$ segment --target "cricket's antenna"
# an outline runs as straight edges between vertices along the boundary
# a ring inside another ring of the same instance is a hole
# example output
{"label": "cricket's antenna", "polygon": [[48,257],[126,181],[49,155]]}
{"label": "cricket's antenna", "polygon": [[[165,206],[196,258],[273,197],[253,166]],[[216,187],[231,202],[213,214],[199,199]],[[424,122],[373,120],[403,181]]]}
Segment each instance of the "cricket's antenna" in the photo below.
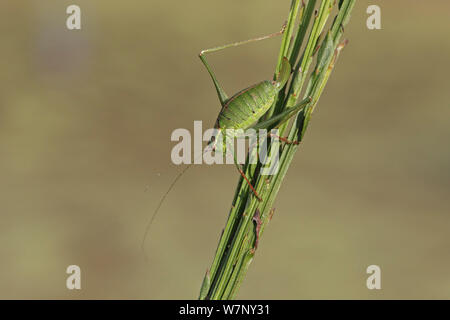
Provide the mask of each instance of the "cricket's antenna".
{"label": "cricket's antenna", "polygon": [[193,162],[189,164],[179,173],[178,174],[172,182],[160,200],[149,221],[146,226],[145,232],[143,238],[141,245],[141,249],[144,255],[146,261],[148,261],[148,257],[145,253],[145,240],[146,240],[149,233],[152,225],[165,200],[174,187],[178,181],[193,164],[195,164],[195,160],[199,158],[198,157],[203,156],[204,152],[210,151],[210,146],[207,146],[203,152],[197,157],[196,158],[195,157]]}
{"label": "cricket's antenna", "polygon": [[187,165],[175,178],[170,185],[168,189],[164,195],[162,197],[159,202],[148,223],[147,224],[143,238],[141,246],[142,251],[144,252],[145,241],[152,225],[160,209],[166,198],[173,188],[177,182],[182,176],[193,164],[192,162],[191,164]]}

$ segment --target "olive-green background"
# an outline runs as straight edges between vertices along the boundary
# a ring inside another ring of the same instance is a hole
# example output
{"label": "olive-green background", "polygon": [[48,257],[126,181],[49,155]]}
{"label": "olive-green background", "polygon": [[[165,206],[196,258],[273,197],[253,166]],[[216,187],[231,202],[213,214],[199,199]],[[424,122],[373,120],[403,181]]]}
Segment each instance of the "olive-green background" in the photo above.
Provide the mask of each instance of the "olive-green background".
{"label": "olive-green background", "polygon": [[[171,133],[176,128],[192,129],[194,120],[204,120],[204,127],[211,127],[220,108],[214,89],[197,56],[200,49],[278,31],[287,16],[290,0],[210,1],[86,1],[7,1],[0,1],[0,298],[136,298],[165,299],[196,298],[206,268],[211,264],[220,232],[223,228],[238,177],[234,166],[197,166],[185,175],[163,206],[144,248],[150,259],[146,264],[140,247],[145,225],[160,198],[180,168],[170,163]],[[364,298],[450,298],[450,134],[449,83],[450,65],[449,2],[444,0],[424,1],[403,0],[359,1],[344,35],[351,41],[344,51],[320,101],[306,137],[288,173],[275,205],[276,214],[266,231],[238,298],[257,299]],[[280,42],[279,38],[217,53],[209,58],[229,95],[255,82],[271,77]],[[82,31],[70,31],[65,28],[66,8],[70,4],[79,4],[82,10]],[[382,11],[382,30],[369,31],[366,26],[368,4],[380,4]],[[382,291],[366,289],[366,268],[374,263],[382,269]],[[73,263],[82,269],[82,290],[66,290],[66,268]]]}

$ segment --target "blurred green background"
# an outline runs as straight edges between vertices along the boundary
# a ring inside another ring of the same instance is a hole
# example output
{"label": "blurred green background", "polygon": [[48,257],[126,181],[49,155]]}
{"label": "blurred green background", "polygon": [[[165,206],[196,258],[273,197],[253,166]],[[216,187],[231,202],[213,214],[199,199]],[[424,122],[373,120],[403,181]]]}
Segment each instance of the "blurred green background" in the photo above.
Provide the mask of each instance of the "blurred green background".
{"label": "blurred green background", "polygon": [[[12,1],[1,1],[0,7],[0,298],[84,298],[167,299],[196,298],[205,270],[209,267],[239,178],[234,166],[196,166],[186,174],[165,203],[146,243],[147,264],[140,249],[145,225],[163,193],[181,168],[170,162],[171,132],[177,128],[193,128],[193,120],[202,120],[212,128],[220,106],[214,89],[196,54],[202,49],[277,31],[286,18],[290,0],[196,1]],[[359,0],[345,35],[349,40],[314,115],[313,122],[280,191],[274,217],[266,232],[238,297],[247,299],[450,298],[450,119],[448,79],[450,72],[449,1],[363,1]],[[279,38],[210,55],[210,61],[229,94],[272,75],[280,42]],[[66,6],[76,4],[82,8],[82,31],[66,30]],[[382,8],[382,30],[369,31],[366,27],[366,7],[374,3]],[[382,291],[366,289],[366,267],[373,264],[382,267]],[[82,269],[82,290],[66,290],[66,268],[73,263]]]}

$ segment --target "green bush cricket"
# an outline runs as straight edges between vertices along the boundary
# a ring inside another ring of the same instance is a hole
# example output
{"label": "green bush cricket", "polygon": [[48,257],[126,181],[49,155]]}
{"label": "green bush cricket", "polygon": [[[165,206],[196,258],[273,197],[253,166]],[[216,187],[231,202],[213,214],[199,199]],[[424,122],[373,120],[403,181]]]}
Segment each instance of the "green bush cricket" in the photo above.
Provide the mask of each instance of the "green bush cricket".
{"label": "green bush cricket", "polygon": [[[233,46],[237,46],[270,38],[282,34],[285,29],[284,25],[281,31],[262,37],[225,45],[201,51],[199,57],[210,75],[216,89],[222,107],[217,118],[214,128],[220,131],[228,129],[265,129],[277,124],[278,126],[288,120],[308,104],[312,100],[308,97],[293,107],[266,120],[258,123],[258,121],[272,106],[279,91],[283,89],[290,77],[291,71],[291,67],[287,58],[283,59],[280,71],[274,81],[265,80],[240,91],[230,98],[226,94],[209,65],[205,57],[206,53],[216,52]],[[236,161],[235,162],[236,166],[256,197],[261,201],[261,199]],[[281,137],[277,137],[281,140],[287,143],[298,143]],[[214,150],[216,142],[213,137],[209,144]]]}
{"label": "green bush cricket", "polygon": [[[271,38],[275,36],[283,34],[285,30],[285,24],[281,31],[266,36],[229,44],[204,50],[200,52],[199,56],[203,64],[206,68],[212,80],[215,87],[222,107],[216,120],[214,128],[223,133],[227,129],[244,129],[242,130],[252,129],[256,130],[260,129],[275,128],[286,122],[310,103],[312,99],[309,97],[303,100],[294,106],[263,121],[259,121],[266,113],[274,103],[278,93],[283,90],[290,77],[292,70],[291,66],[287,58],[283,58],[280,70],[274,80],[265,80],[240,91],[230,98],[226,94],[209,65],[205,57],[205,54],[219,51],[224,49]],[[191,163],[179,173],[171,184],[168,189],[159,202],[147,226],[142,245],[143,246],[150,227],[154,220],[165,199],[181,176],[193,165]],[[252,191],[255,197],[260,201],[262,200],[238,163],[235,155],[233,154],[236,167]],[[217,141],[213,135],[204,152],[209,150],[216,151]],[[275,136],[285,143],[299,144],[297,141],[290,141],[283,137]],[[222,151],[227,147],[224,145]]]}

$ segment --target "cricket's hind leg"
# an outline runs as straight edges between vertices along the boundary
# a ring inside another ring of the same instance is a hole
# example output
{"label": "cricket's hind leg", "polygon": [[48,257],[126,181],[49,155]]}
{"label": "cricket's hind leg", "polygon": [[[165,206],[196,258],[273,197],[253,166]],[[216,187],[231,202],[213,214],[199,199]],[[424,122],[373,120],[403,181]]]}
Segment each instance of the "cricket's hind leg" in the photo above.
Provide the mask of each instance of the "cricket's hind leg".
{"label": "cricket's hind leg", "polygon": [[208,49],[202,50],[199,55],[199,57],[207,70],[213,82],[217,92],[220,101],[222,106],[226,104],[228,97],[220,83],[217,79],[214,73],[208,63],[206,59],[205,54],[215,52],[231,47],[241,46],[242,45],[267,39],[283,34],[286,28],[286,24],[284,24],[281,30],[275,33],[270,34],[265,36],[255,38],[243,41],[228,44]]}

